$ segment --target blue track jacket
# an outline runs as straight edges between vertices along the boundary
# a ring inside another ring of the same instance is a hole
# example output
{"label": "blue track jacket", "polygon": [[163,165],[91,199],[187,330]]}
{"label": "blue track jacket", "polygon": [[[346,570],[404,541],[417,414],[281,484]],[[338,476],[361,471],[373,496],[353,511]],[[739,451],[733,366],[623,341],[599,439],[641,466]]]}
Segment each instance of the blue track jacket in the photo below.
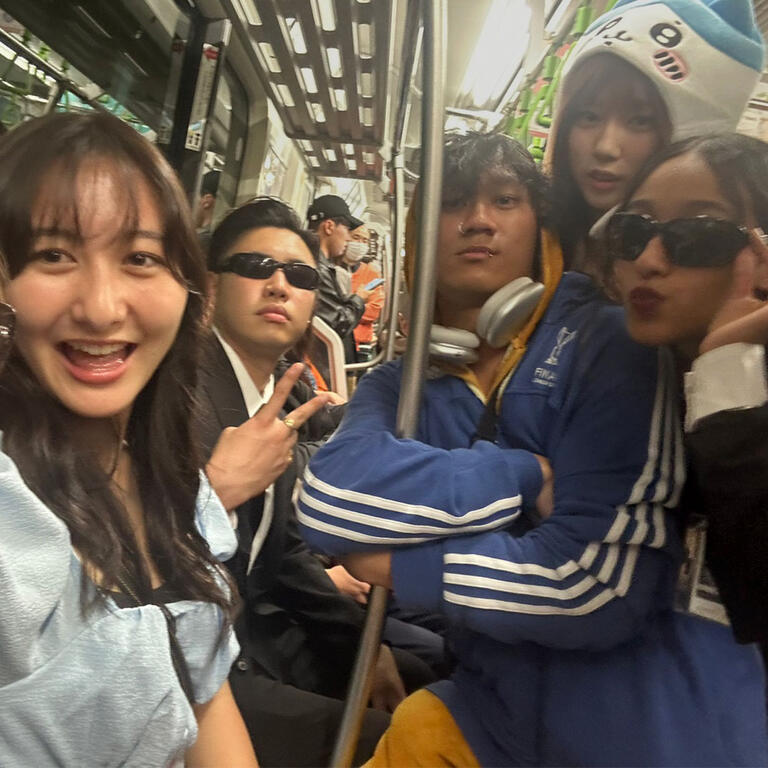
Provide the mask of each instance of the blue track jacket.
{"label": "blue track jacket", "polygon": [[[626,334],[620,309],[603,304],[586,276],[566,274],[502,396],[497,443],[471,441],[486,406],[461,378],[444,374],[427,381],[416,440],[394,436],[401,371],[400,363],[384,365],[363,378],[337,434],[315,456],[306,472],[299,513],[305,537],[314,548],[331,555],[390,548],[395,592],[402,607],[445,613],[455,627],[451,641],[459,663],[454,677],[431,688],[443,698],[482,765],[695,766],[766,765],[767,753],[764,670],[755,647],[736,645],[729,628],[671,611],[681,552],[677,507],[685,473],[674,371],[664,354],[634,344]],[[551,517],[538,523],[534,508],[543,478],[534,453],[548,457],[555,476],[555,509]]]}

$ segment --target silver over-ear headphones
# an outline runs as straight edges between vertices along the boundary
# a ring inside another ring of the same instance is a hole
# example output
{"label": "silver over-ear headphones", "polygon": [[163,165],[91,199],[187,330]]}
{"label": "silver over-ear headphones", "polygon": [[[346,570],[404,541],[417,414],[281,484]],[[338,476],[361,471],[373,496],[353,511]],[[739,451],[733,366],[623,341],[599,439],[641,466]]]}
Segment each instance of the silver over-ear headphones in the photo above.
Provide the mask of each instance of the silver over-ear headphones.
{"label": "silver over-ear headphones", "polygon": [[476,334],[462,329],[433,325],[430,336],[430,354],[432,358],[460,364],[470,364],[476,362],[478,358],[477,350],[483,340],[493,348],[501,348],[507,345],[529,320],[539,302],[544,291],[544,285],[527,277],[521,277],[505,285],[486,300],[478,316]]}

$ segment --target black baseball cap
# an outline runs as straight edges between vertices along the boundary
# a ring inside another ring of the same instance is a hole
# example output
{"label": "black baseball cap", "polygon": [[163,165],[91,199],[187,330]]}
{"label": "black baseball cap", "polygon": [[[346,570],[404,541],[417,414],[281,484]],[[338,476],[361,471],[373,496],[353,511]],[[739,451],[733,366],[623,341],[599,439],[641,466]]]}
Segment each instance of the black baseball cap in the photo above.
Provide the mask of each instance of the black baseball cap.
{"label": "black baseball cap", "polygon": [[308,210],[307,217],[310,224],[329,219],[344,218],[348,224],[349,230],[354,230],[363,224],[363,221],[351,215],[350,209],[347,204],[341,197],[329,194],[316,198]]}

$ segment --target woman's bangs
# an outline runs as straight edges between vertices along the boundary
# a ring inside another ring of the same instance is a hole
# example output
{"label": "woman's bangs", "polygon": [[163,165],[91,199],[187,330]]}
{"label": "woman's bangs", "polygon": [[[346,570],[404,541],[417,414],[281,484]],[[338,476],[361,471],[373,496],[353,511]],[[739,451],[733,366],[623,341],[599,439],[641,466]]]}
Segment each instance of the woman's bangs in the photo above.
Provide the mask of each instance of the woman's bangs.
{"label": "woman's bangs", "polygon": [[103,188],[104,177],[109,177],[109,187],[116,209],[122,211],[122,220],[115,222],[114,239],[128,239],[139,229],[138,203],[132,191],[136,186],[138,173],[117,160],[95,157],[81,158],[78,162],[63,162],[52,168],[42,180],[38,196],[32,208],[31,225],[33,235],[39,231],[63,232],[82,241],[88,228],[82,208],[94,210],[98,207],[88,199]]}
{"label": "woman's bangs", "polygon": [[653,111],[661,123],[669,123],[668,111],[659,92],[646,75],[634,66],[616,55],[604,53],[599,53],[585,60],[570,76],[567,85],[567,116],[573,116],[586,106],[593,105],[608,97],[620,99],[625,102],[647,106]]}

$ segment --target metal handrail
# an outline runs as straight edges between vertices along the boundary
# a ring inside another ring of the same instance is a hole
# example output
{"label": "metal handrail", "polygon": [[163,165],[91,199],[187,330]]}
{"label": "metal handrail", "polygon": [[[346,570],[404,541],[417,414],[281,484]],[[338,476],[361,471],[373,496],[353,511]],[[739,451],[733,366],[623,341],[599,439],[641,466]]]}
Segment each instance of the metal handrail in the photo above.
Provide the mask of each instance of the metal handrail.
{"label": "metal handrail", "polygon": [[384,361],[384,357],[385,355],[384,350],[380,350],[371,360],[355,363],[344,364],[345,372],[349,373],[367,369],[375,366]]}
{"label": "metal handrail", "polygon": [[398,153],[393,159],[395,199],[394,204],[393,246],[394,262],[391,290],[391,299],[387,321],[388,334],[384,351],[384,360],[389,361],[394,359],[400,296],[399,287],[400,275],[403,269],[403,244],[405,224],[405,197],[404,160],[402,154]]}
{"label": "metal handrail", "polygon": [[[429,335],[434,306],[434,283],[442,182],[443,136],[444,117],[443,102],[443,84],[445,68],[445,0],[422,0],[421,5],[424,32],[422,77],[424,97],[422,115],[421,142],[424,149],[421,160],[421,214],[419,234],[419,250],[413,282],[411,322],[403,368],[396,427],[397,437],[413,437],[417,427],[429,350]],[[352,762],[372,683],[372,672],[378,655],[388,595],[387,588],[375,585],[370,592],[366,619],[352,675],[343,717],[331,761],[333,768],[347,768]]]}

